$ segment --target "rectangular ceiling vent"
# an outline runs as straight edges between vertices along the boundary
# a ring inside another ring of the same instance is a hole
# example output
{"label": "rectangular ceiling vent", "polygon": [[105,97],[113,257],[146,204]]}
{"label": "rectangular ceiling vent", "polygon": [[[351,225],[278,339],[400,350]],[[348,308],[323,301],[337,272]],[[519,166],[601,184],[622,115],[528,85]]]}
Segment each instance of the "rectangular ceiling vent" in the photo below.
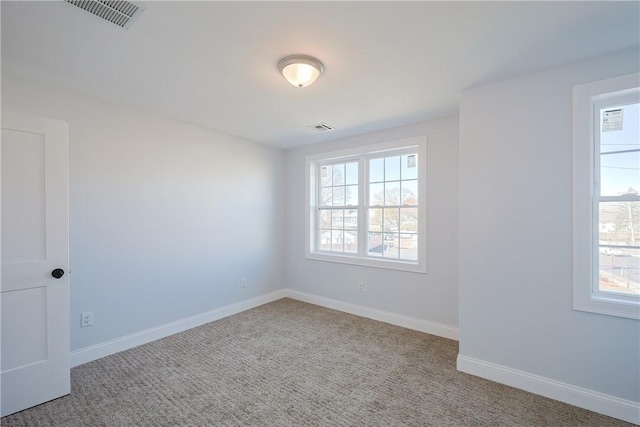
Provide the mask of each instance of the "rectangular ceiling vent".
{"label": "rectangular ceiling vent", "polygon": [[108,21],[120,27],[127,29],[131,26],[143,11],[141,7],[137,6],[130,2],[126,1],[92,0],[65,0],[66,2],[78,7],[92,14]]}
{"label": "rectangular ceiling vent", "polygon": [[321,132],[329,131],[334,129],[333,127],[325,123],[320,123],[322,124],[318,124],[310,126],[308,127],[315,130]]}

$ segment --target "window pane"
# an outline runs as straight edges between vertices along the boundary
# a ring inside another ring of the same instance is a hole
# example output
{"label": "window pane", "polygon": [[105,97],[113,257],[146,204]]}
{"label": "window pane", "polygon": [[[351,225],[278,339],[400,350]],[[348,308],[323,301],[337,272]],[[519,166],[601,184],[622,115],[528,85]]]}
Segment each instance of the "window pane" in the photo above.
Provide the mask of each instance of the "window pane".
{"label": "window pane", "polygon": [[418,159],[418,154],[412,154],[408,155],[401,156],[401,176],[402,180],[417,179]]}
{"label": "window pane", "polygon": [[410,232],[417,232],[418,216],[418,208],[400,208],[400,230]]}
{"label": "window pane", "polygon": [[331,206],[332,204],[332,194],[333,192],[332,187],[321,187],[320,190],[320,198],[319,202],[320,206]]}
{"label": "window pane", "polygon": [[372,159],[369,163],[369,182],[380,182],[384,181],[384,159]]}
{"label": "window pane", "polygon": [[327,251],[331,250],[331,231],[321,231],[320,234],[319,250]]}
{"label": "window pane", "polygon": [[600,193],[604,196],[613,196],[630,193],[636,193],[640,186],[640,150],[636,151],[613,154],[609,153],[601,155],[600,166],[601,171],[600,182]]}
{"label": "window pane", "polygon": [[385,172],[384,176],[386,181],[395,181],[400,180],[400,156],[396,156],[394,157],[389,157],[385,158]]}
{"label": "window pane", "polygon": [[[640,201],[632,202],[599,202],[599,288],[602,291],[640,295]],[[631,248],[619,246],[637,246]]]}
{"label": "window pane", "polygon": [[345,204],[349,206],[357,206],[358,204],[358,185],[350,185],[346,187],[346,202]]}
{"label": "window pane", "polygon": [[409,181],[402,181],[401,184],[402,189],[401,194],[401,205],[418,205],[418,180],[411,180]]}
{"label": "window pane", "polygon": [[330,186],[332,183],[332,167],[330,166],[322,166],[321,169],[321,186]]}
{"label": "window pane", "polygon": [[369,219],[368,230],[376,232],[382,231],[382,209],[369,209]]}
{"label": "window pane", "polygon": [[357,232],[349,231],[345,231],[344,236],[345,240],[344,245],[344,251],[348,253],[357,253]]}
{"label": "window pane", "polygon": [[346,164],[346,179],[345,183],[348,185],[358,184],[358,164],[357,162],[354,162]]}
{"label": "window pane", "polygon": [[332,227],[330,228],[337,229],[342,229],[343,227],[343,213],[344,211],[340,209],[334,209],[332,212]]}
{"label": "window pane", "polygon": [[383,257],[390,258],[395,258],[395,259],[399,258],[399,235],[392,233],[383,233],[383,243],[385,247],[385,251],[383,253]]}
{"label": "window pane", "polygon": [[344,228],[350,230],[357,230],[358,212],[356,209],[349,209],[344,211]]}
{"label": "window pane", "polygon": [[345,202],[344,194],[345,192],[345,187],[343,186],[339,186],[337,187],[333,187],[333,205],[336,206],[343,206]]}
{"label": "window pane", "polygon": [[[602,153],[636,149],[640,149],[640,132],[637,118],[640,113],[640,104],[631,104],[621,107],[609,107],[601,110],[600,129],[601,129],[600,152]],[[621,110],[620,119],[616,125],[610,126],[614,123],[609,119],[609,126],[606,125],[605,116],[608,112],[613,112],[616,110]]]}
{"label": "window pane", "polygon": [[398,231],[399,213],[399,208],[384,208],[383,211],[383,230],[385,233],[396,232]]}
{"label": "window pane", "polygon": [[417,260],[417,253],[418,243],[416,234],[400,234],[399,245],[399,255],[400,259],[413,261]]}
{"label": "window pane", "polygon": [[328,229],[331,228],[331,210],[326,209],[322,209],[319,213],[319,227],[324,229]]}
{"label": "window pane", "polygon": [[368,256],[381,257],[385,249],[385,247],[383,243],[382,234],[378,233],[369,233],[368,246]]}
{"label": "window pane", "polygon": [[619,245],[636,246],[640,245],[640,201],[632,202],[603,202],[599,203],[599,239],[601,245]]}
{"label": "window pane", "polygon": [[334,165],[333,166],[333,178],[332,182],[334,186],[337,185],[343,185],[345,182],[345,164],[336,164]]}
{"label": "window pane", "polygon": [[343,231],[341,230],[332,230],[331,235],[332,233],[332,251],[339,252],[343,252]]}
{"label": "window pane", "polygon": [[640,254],[638,249],[607,247],[600,246],[598,255],[599,263],[599,290],[604,291],[636,295],[640,295]]}
{"label": "window pane", "polygon": [[612,196],[640,191],[640,133],[639,126],[640,104],[632,104],[624,106],[603,108],[600,112],[600,194],[604,196]]}
{"label": "window pane", "polygon": [[378,183],[376,184],[370,184],[369,191],[369,205],[380,206],[384,205],[384,183]]}
{"label": "window pane", "polygon": [[385,182],[385,205],[394,205],[396,206],[400,204],[400,184],[399,180],[394,182]]}

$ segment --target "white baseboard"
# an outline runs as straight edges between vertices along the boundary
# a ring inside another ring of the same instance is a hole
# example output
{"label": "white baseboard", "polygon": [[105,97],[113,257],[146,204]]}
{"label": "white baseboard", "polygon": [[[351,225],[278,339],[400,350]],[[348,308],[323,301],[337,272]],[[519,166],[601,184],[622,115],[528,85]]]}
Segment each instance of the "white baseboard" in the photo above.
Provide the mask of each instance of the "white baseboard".
{"label": "white baseboard", "polygon": [[[71,352],[69,364],[73,367],[153,341],[214,321],[287,297],[301,301],[375,320],[458,341],[458,328],[349,303],[289,289],[284,289],[156,327]],[[640,403],[619,398],[525,372],[459,354],[457,361],[457,370],[474,375],[609,416],[640,425]]]}
{"label": "white baseboard", "polygon": [[343,302],[287,289],[283,289],[261,296],[186,318],[128,335],[71,352],[70,357],[70,366],[75,367],[103,357],[107,356],[193,328],[286,297],[376,320],[439,336],[456,340],[458,336],[458,328],[435,323]]}
{"label": "white baseboard", "polygon": [[414,318],[376,309],[366,307],[341,301],[301,292],[289,289],[285,289],[285,296],[290,298],[324,307],[371,319],[438,336],[454,340],[458,340],[458,328],[451,326]]}
{"label": "white baseboard", "polygon": [[457,370],[467,373],[553,399],[612,417],[636,424],[640,424],[640,403],[627,400],[604,394],[533,374],[462,355],[457,357]]}
{"label": "white baseboard", "polygon": [[218,320],[285,297],[285,290],[279,290],[274,292],[226,306],[193,316],[165,324],[105,342],[71,352],[70,357],[70,365],[73,367],[150,342],[214,321]]}

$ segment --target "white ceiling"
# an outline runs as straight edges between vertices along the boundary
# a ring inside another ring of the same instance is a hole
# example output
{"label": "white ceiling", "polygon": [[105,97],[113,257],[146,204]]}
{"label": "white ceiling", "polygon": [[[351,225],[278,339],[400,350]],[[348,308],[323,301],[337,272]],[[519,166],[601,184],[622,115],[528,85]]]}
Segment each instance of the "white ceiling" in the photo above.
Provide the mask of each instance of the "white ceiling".
{"label": "white ceiling", "polygon": [[[561,65],[640,45],[640,2],[185,2],[136,2],[146,9],[130,29],[124,30],[64,2],[1,2],[2,70],[141,110],[166,116],[264,144],[287,148],[408,124],[457,112],[460,93],[466,88]],[[316,56],[325,64],[325,72],[312,87],[299,89],[289,85],[275,69],[278,59],[297,52]],[[324,122],[337,128],[333,131],[320,133],[307,126]]]}

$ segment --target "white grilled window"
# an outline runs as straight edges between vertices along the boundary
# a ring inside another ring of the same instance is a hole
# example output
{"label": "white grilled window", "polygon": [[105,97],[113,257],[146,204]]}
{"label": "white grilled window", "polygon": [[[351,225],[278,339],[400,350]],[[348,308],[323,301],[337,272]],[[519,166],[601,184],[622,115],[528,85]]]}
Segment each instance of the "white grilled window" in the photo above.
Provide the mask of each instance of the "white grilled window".
{"label": "white grilled window", "polygon": [[307,157],[307,257],[312,259],[420,272],[426,272],[426,137],[412,139]]}

